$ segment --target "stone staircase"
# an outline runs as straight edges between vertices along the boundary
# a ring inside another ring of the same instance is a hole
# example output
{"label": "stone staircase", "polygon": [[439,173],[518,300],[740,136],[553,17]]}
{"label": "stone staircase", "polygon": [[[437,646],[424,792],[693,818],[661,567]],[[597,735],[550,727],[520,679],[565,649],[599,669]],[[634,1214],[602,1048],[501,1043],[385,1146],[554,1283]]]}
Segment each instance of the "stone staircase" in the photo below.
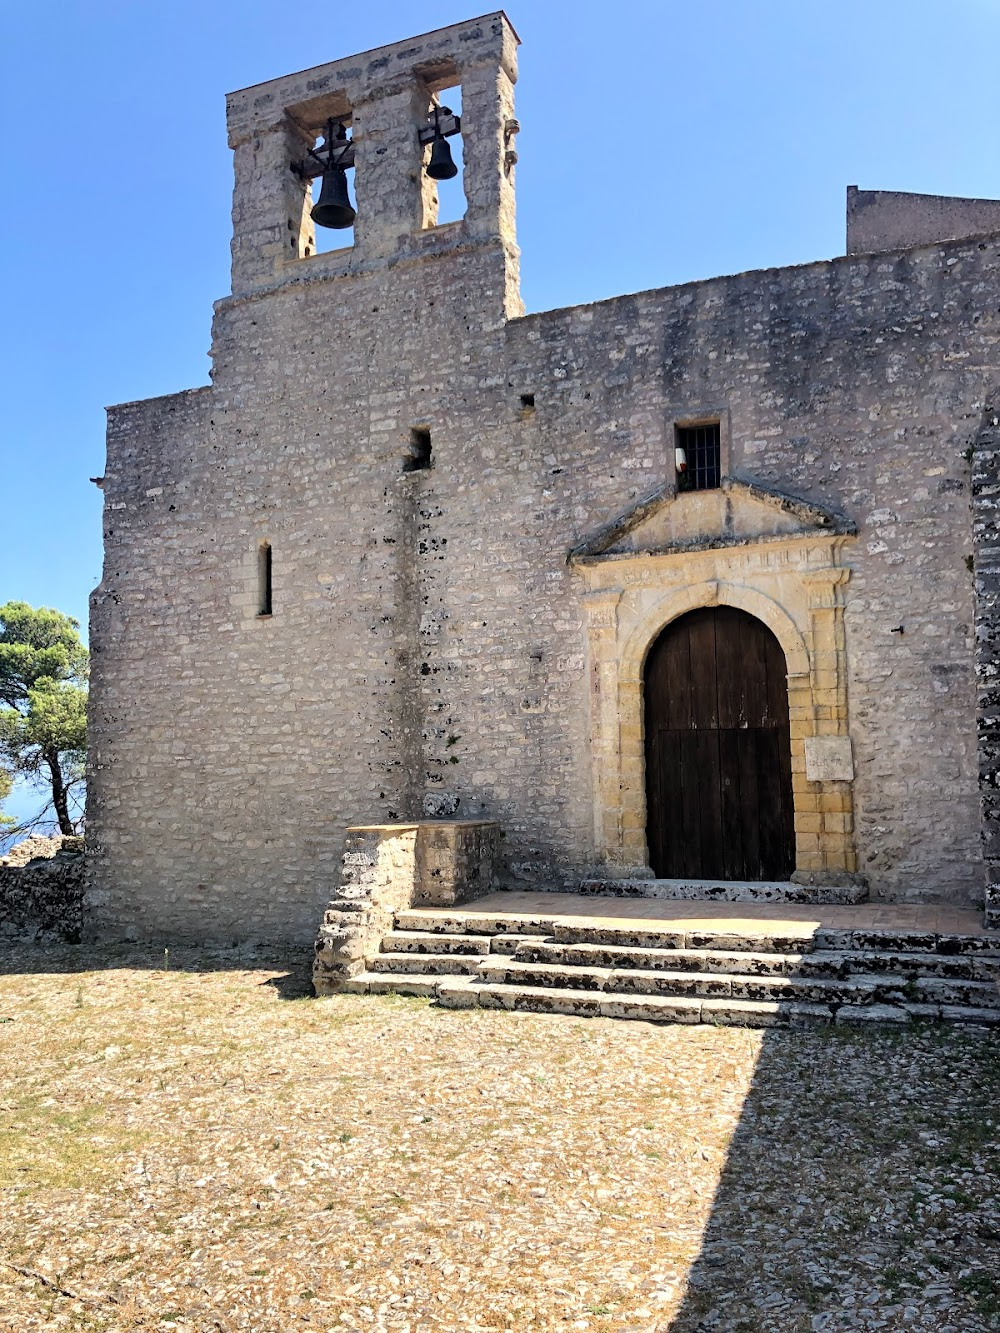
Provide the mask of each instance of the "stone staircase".
{"label": "stone staircase", "polygon": [[720,929],[685,929],[683,921],[574,920],[528,912],[495,914],[459,908],[399,910],[379,949],[341,989],[359,993],[392,992],[433,997],[442,1007],[476,1007],[670,1022],[799,1027],[814,1024],[931,1021],[1000,1025],[1000,935],[950,934],[909,930],[811,928],[794,921],[760,921],[737,931],[720,921]]}

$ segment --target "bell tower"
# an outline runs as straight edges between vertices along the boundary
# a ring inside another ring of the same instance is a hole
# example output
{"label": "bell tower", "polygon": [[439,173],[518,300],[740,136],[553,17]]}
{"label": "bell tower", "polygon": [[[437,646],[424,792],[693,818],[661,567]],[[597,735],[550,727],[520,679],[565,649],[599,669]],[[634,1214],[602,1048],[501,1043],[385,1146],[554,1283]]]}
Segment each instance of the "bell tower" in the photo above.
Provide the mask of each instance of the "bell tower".
{"label": "bell tower", "polygon": [[[462,247],[500,247],[504,256],[503,314],[520,315],[513,174],[517,125],[513,104],[518,38],[504,13],[495,13],[238,91],[227,98],[228,136],[234,155],[232,294],[236,298],[319,276],[357,273]],[[437,225],[437,179],[448,178],[453,136],[461,134],[466,212],[461,221]],[[346,228],[354,207],[353,244],[316,253],[317,226],[312,181],[324,177],[323,216]],[[461,116],[449,113],[441,93],[461,89]]]}

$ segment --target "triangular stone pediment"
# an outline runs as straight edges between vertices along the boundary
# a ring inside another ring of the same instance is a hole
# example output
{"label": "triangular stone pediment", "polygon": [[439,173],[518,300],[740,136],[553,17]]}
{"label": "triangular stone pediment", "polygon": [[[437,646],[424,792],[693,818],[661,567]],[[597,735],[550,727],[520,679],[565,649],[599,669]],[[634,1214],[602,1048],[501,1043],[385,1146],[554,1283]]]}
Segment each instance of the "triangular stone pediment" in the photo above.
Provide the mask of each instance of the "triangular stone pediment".
{"label": "triangular stone pediment", "polygon": [[718,489],[680,492],[665,487],[639,501],[570,551],[571,563],[588,562],[647,554],[661,555],[814,537],[856,534],[856,525],[841,514],[770,488],[727,478]]}

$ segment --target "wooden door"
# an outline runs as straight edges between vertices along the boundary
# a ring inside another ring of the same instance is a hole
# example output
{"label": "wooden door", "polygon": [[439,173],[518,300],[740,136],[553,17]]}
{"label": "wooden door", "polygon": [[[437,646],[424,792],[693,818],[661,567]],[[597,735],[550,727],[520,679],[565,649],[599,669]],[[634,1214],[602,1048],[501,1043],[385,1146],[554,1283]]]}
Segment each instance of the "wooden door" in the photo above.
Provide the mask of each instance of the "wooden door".
{"label": "wooden door", "polygon": [[693,611],[669,625],[653,645],[646,662],[644,686],[646,748],[647,836],[651,865],[657,877],[738,880],[787,879],[794,869],[794,833],[786,663],[779,642],[763,623],[733,607],[717,607]]}

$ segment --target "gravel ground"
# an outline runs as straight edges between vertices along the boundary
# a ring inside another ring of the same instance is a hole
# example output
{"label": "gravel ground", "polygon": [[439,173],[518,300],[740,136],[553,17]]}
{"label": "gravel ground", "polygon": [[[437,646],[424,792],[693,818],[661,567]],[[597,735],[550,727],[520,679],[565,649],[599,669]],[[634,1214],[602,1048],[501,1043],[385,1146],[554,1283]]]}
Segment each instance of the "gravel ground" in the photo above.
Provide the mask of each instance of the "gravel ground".
{"label": "gravel ground", "polygon": [[163,1330],[282,1333],[292,1330],[617,1330],[791,1333],[846,1329],[970,1333],[1000,1328],[1000,1202],[997,1197],[1000,1043],[991,1033],[953,1028],[764,1032],[450,1010],[395,996],[308,998],[305,958],[188,955],[116,950],[9,951],[0,964],[0,1329]]}

